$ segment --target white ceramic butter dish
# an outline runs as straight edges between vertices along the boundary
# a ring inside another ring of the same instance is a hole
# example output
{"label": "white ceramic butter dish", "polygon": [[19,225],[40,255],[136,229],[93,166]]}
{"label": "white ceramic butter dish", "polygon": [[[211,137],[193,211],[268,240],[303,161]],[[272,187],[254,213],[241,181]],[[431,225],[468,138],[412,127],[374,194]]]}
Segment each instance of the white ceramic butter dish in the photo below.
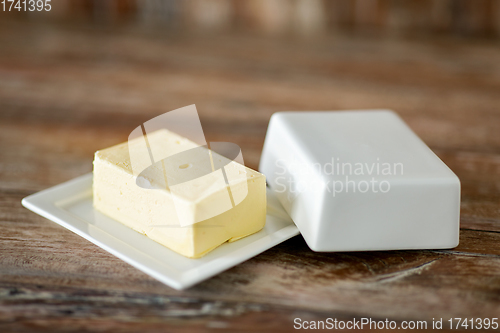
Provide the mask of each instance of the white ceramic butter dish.
{"label": "white ceramic butter dish", "polygon": [[25,207],[42,216],[53,221],[93,243],[154,278],[176,289],[185,289],[224,271],[255,256],[276,245],[298,234],[298,230],[271,192],[267,194],[267,217],[265,227],[259,232],[232,243],[225,243],[203,257],[198,259],[189,259],[167,248],[145,236],[95,210],[92,203],[92,174],[88,174],[67,182],[23,198],[22,203]]}

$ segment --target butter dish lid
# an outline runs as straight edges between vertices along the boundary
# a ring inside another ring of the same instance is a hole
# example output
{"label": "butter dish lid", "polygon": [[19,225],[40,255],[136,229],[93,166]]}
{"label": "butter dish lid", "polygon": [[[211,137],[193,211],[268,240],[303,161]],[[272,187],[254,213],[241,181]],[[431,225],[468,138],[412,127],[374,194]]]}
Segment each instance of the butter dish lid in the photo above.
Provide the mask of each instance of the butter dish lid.
{"label": "butter dish lid", "polygon": [[315,251],[356,251],[451,248],[458,245],[460,198],[460,180],[403,121],[395,112],[387,110],[360,110],[358,111],[284,112],[276,113],[272,116],[266,136],[259,169],[267,178],[267,182],[304,237],[309,247]]}

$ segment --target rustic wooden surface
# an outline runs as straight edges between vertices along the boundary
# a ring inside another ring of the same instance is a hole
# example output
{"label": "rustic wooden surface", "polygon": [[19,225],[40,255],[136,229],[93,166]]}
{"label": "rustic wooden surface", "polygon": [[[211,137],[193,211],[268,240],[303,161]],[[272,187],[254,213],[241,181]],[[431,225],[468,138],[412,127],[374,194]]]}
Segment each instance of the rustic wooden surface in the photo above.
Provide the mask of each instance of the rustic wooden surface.
{"label": "rustic wooden surface", "polygon": [[[10,22],[0,22],[0,331],[69,331],[194,332],[208,330],[291,331],[295,316],[305,320],[346,319],[368,317],[376,319],[413,320],[456,317],[500,317],[500,45],[489,42],[458,40],[393,40],[341,35],[314,39],[271,39],[237,35],[179,36],[126,29],[116,30]],[[460,245],[454,250],[347,253],[315,253],[310,251],[300,235],[184,292],[173,290],[67,230],[21,207],[21,198],[91,171],[93,151],[124,141],[135,126],[163,112],[196,103],[209,141],[230,141],[241,145],[248,166],[257,167],[269,118],[273,112],[288,110],[329,110],[375,108],[393,108],[453,170],[462,180],[462,200]]]}

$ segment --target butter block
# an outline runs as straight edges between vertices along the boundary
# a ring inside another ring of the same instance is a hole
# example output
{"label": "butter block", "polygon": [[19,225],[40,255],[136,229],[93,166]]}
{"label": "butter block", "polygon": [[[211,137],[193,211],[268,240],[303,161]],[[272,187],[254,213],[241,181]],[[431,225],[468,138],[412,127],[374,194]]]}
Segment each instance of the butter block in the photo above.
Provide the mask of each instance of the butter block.
{"label": "butter block", "polygon": [[[225,242],[232,242],[261,230],[264,226],[266,218],[266,179],[262,174],[197,145],[193,142],[172,132],[165,130],[160,130],[118,145],[96,152],[94,161],[93,196],[94,207],[99,211],[178,253],[190,258],[199,258]],[[213,172],[203,175],[198,159],[203,155],[203,148],[210,157]],[[150,152],[157,155],[161,152],[162,159],[153,163],[150,158]],[[213,169],[214,165],[223,165],[225,177],[220,169]],[[184,154],[191,151],[198,151],[195,155]],[[137,170],[146,170],[138,175]],[[178,179],[186,176],[184,182]]]}
{"label": "butter block", "polygon": [[315,251],[360,251],[452,248],[457,246],[459,237],[460,183],[458,178],[393,111],[385,110],[366,110],[360,111],[326,112],[281,112],[273,114],[267,132],[259,170],[266,175],[269,185],[293,220],[311,249]]}

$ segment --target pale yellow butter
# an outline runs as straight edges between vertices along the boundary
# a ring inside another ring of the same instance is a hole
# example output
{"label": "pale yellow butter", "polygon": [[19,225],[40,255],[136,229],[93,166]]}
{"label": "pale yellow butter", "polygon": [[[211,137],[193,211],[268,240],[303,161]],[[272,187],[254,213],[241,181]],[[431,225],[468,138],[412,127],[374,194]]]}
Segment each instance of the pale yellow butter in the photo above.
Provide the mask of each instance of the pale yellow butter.
{"label": "pale yellow butter", "polygon": [[[225,183],[219,169],[201,177],[195,177],[191,180],[170,188],[166,182],[165,174],[167,168],[160,163],[160,167],[150,168],[150,172],[138,179],[141,186],[137,186],[137,169],[146,169],[151,163],[143,137],[96,152],[94,160],[93,197],[94,207],[106,215],[149,237],[159,243],[189,258],[199,258],[227,241],[231,242],[261,230],[266,221],[266,192],[265,175],[229,160],[224,168],[230,186]],[[161,151],[163,156],[179,156],[178,153],[197,147],[196,143],[164,129],[147,135],[148,142],[152,150]],[[184,172],[196,173],[197,164],[194,160]],[[228,201],[228,187],[233,196],[233,202]],[[211,154],[212,158],[225,159],[217,154]],[[134,156],[133,167],[130,159],[130,155]]]}

